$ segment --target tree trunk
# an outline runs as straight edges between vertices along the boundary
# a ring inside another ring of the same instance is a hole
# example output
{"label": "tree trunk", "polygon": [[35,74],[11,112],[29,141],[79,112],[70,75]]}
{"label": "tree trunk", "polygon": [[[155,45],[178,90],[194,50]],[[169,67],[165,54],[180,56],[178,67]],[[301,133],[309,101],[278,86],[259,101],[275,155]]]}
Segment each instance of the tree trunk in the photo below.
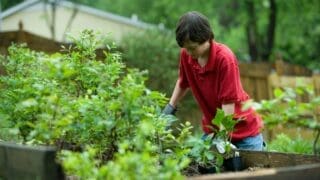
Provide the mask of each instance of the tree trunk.
{"label": "tree trunk", "polygon": [[261,55],[263,60],[268,60],[272,52],[273,47],[274,43],[275,36],[276,22],[277,9],[276,5],[275,0],[269,0],[270,6],[269,18],[268,21],[269,21],[267,34],[266,35],[266,41],[264,46],[264,50]]}
{"label": "tree trunk", "polygon": [[254,2],[250,0],[246,0],[245,3],[249,19],[246,26],[247,34],[247,39],[249,52],[251,59],[251,61],[257,61],[259,58],[258,47],[258,43],[256,21],[256,15],[254,6]]}
{"label": "tree trunk", "polygon": [[[268,23],[267,30],[266,34],[259,34],[257,30],[257,26],[256,24],[257,20],[255,8],[253,0],[246,0],[245,3],[248,16],[248,21],[246,26],[247,34],[247,38],[248,44],[249,54],[251,58],[251,61],[268,61],[273,49],[275,36],[276,22],[277,8],[275,0],[269,0],[270,7],[269,10]],[[259,37],[263,37],[264,38],[259,38]]]}

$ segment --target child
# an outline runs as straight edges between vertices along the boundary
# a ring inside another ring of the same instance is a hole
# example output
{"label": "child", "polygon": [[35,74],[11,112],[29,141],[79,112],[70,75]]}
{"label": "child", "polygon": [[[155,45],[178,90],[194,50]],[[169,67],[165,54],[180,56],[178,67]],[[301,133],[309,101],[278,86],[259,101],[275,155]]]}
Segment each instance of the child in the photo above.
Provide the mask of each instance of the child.
{"label": "child", "polygon": [[252,108],[246,110],[242,110],[242,104],[249,99],[248,95],[243,89],[241,84],[237,60],[232,51],[225,45],[214,41],[214,36],[207,18],[203,15],[197,12],[188,12],[179,19],[176,29],[176,40],[181,49],[180,55],[179,76],[169,102],[163,112],[166,114],[175,114],[177,103],[181,100],[190,88],[203,114],[202,121],[202,129],[206,135],[212,133],[212,125],[211,121],[215,115],[218,108],[224,110],[225,114],[233,114],[234,119],[239,121],[236,125],[234,130],[231,134],[231,142],[240,149],[262,150],[263,146],[263,138],[260,130],[263,124],[261,119]]}

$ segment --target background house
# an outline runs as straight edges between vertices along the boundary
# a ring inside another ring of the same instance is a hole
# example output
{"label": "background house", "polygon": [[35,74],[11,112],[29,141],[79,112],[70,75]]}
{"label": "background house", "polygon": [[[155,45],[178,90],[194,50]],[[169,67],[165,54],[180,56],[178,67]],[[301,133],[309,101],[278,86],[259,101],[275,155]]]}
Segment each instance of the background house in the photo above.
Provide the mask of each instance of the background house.
{"label": "background house", "polygon": [[137,16],[134,15],[130,18],[125,17],[99,10],[86,6],[66,1],[58,1],[46,2],[38,0],[27,0],[1,13],[1,27],[0,31],[4,32],[11,31],[18,31],[20,22],[23,26],[23,30],[39,36],[62,42],[66,42],[66,33],[72,33],[74,36],[84,29],[91,29],[104,34],[111,34],[111,36],[115,41],[119,41],[125,34],[132,33],[153,26],[153,25],[142,22],[138,20]]}

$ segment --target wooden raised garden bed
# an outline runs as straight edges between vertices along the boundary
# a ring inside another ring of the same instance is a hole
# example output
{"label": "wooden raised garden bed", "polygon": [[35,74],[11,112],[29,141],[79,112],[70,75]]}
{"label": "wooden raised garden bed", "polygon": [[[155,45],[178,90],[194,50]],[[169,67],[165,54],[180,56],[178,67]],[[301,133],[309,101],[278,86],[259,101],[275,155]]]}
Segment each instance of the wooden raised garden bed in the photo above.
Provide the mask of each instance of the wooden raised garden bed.
{"label": "wooden raised garden bed", "polygon": [[19,145],[11,143],[4,142],[0,142],[0,180],[36,180],[34,179],[43,180],[58,180],[65,179],[61,166],[55,161],[56,155],[56,149],[52,147],[40,146],[33,147],[31,146]]}
{"label": "wooden raised garden bed", "polygon": [[[259,151],[251,151],[239,150],[240,156],[242,160],[242,164],[243,170],[236,172],[226,172],[218,174],[212,174],[188,177],[186,178],[194,180],[219,179],[231,180],[236,179],[261,179],[266,180],[273,179],[271,180],[280,179],[305,179],[309,180],[316,179],[320,179],[320,158],[316,156],[310,155],[292,154],[286,153]],[[12,180],[19,179],[47,179],[51,180],[61,179],[65,179],[65,178],[60,165],[55,160],[56,152],[55,148],[39,146],[33,147],[2,142],[0,142],[0,179],[8,179]]]}
{"label": "wooden raised garden bed", "polygon": [[218,179],[230,180],[237,179],[254,179],[265,180],[288,179],[302,179],[311,180],[315,179],[320,180],[320,157],[312,155],[306,155],[286,153],[274,152],[262,151],[258,151],[240,150],[240,156],[242,160],[242,164],[243,170],[236,172],[226,172],[218,174],[211,174],[199,176],[191,177],[187,179],[197,180]]}

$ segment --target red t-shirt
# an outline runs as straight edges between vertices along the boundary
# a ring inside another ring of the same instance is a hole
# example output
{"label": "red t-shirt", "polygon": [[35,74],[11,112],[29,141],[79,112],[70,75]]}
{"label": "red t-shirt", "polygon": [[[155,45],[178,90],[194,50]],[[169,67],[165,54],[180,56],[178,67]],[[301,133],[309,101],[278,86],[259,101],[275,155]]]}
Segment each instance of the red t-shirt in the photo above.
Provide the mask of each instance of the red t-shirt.
{"label": "red t-shirt", "polygon": [[237,60],[232,51],[225,45],[212,41],[210,44],[210,49],[209,58],[207,63],[203,68],[198,64],[197,60],[188,55],[184,48],[181,49],[179,70],[180,88],[190,88],[203,113],[202,122],[202,128],[205,133],[211,133],[213,128],[211,121],[215,115],[218,108],[222,109],[222,104],[235,103],[235,107],[234,120],[241,119],[240,123],[237,123],[234,130],[231,135],[232,141],[238,141],[246,137],[258,135],[263,125],[261,118],[252,108],[245,111],[240,110],[242,103],[249,99],[248,95],[243,89],[241,83]]}

